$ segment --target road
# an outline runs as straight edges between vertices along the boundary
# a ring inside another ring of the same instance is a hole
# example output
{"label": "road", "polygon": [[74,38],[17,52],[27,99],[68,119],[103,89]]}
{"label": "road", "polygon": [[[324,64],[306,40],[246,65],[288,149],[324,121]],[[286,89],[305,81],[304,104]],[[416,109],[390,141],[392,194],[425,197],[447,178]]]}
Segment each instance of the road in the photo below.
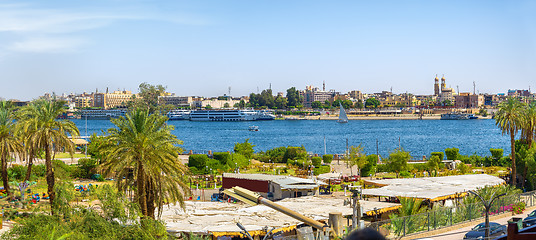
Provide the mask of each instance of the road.
{"label": "road", "polygon": [[[444,240],[459,239],[463,239],[463,236],[474,227],[474,225],[475,225],[481,222],[477,222],[473,225],[466,227],[443,233],[433,236],[426,238],[421,238],[423,239]],[[510,216],[495,220],[489,222],[496,222],[502,225],[507,225],[507,221],[514,217],[521,218],[525,218],[532,211],[525,211],[524,213],[515,215],[516,216]]]}

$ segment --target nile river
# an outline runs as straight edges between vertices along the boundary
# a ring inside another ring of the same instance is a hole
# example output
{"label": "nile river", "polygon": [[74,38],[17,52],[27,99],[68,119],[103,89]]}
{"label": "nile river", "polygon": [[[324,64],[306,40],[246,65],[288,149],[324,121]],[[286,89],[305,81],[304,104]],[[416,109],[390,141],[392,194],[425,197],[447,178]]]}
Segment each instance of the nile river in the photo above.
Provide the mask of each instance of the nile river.
{"label": "nile river", "polygon": [[[415,159],[434,151],[442,151],[450,146],[459,148],[461,154],[467,155],[475,152],[480,155],[490,155],[489,148],[504,148],[505,154],[509,154],[509,136],[503,136],[493,120],[351,120],[346,124],[340,124],[332,120],[275,120],[273,121],[237,122],[209,122],[169,121],[175,128],[173,132],[183,143],[182,148],[188,151],[201,152],[210,150],[215,151],[232,151],[234,144],[249,138],[251,143],[256,145],[255,150],[262,151],[281,146],[304,146],[308,152],[324,154],[324,137],[326,141],[326,152],[331,154],[344,153],[347,139],[350,146],[362,144],[369,155],[377,152],[376,141],[378,140],[379,153],[384,156],[399,146],[399,138],[401,147],[410,152]],[[87,120],[87,134],[97,133],[101,135],[101,131],[114,126],[109,120]],[[81,135],[86,135],[86,120],[75,119],[74,121],[79,128]],[[247,131],[250,125],[260,126],[258,132]]]}

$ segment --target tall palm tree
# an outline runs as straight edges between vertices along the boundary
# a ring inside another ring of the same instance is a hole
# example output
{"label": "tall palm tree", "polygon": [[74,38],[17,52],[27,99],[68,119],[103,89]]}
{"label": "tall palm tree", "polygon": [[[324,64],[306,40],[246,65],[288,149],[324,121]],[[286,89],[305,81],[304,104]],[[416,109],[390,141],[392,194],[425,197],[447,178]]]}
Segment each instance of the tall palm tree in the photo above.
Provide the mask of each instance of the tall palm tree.
{"label": "tall palm tree", "polygon": [[9,159],[13,154],[21,152],[22,146],[19,141],[15,135],[15,124],[13,116],[13,112],[10,102],[2,101],[0,104],[0,148],[1,170],[1,175],[3,183],[4,188],[9,196],[11,194],[7,170],[7,163]]}
{"label": "tall palm tree", "polygon": [[523,104],[514,98],[508,98],[507,100],[499,104],[499,110],[495,116],[496,120],[496,125],[502,130],[502,134],[510,134],[511,149],[512,169],[512,181],[511,183],[514,187],[516,184],[516,170],[515,147],[515,136],[522,125],[523,111],[522,113]]}
{"label": "tall palm tree", "polygon": [[536,103],[532,102],[525,106],[523,110],[523,116],[521,130],[521,137],[524,141],[530,147],[535,137],[536,127]]}
{"label": "tall palm tree", "polygon": [[178,154],[183,150],[175,145],[183,143],[170,133],[174,127],[166,124],[167,118],[158,114],[149,114],[147,110],[135,109],[124,117],[111,120],[115,127],[108,130],[107,141],[99,148],[104,154],[104,162],[102,166],[105,174],[115,173],[116,182],[119,190],[136,189],[136,198],[141,209],[142,214],[146,217],[154,218],[154,213],[157,206],[161,210],[164,203],[173,203],[177,202],[184,207],[184,194],[189,192],[188,186],[180,179],[188,173],[187,169],[178,159]]}
{"label": "tall palm tree", "polygon": [[[51,205],[54,206],[55,191],[54,190],[55,181],[54,170],[52,164],[52,159],[53,151],[66,151],[73,155],[75,146],[68,135],[73,136],[79,136],[79,131],[75,124],[69,120],[61,120],[56,118],[65,112],[63,101],[49,100],[40,99],[33,102],[21,110],[20,116],[21,120],[21,131],[27,134],[28,141],[35,147],[44,151],[45,155],[46,179],[48,187],[47,191],[48,193]],[[50,213],[54,214],[53,206]]]}

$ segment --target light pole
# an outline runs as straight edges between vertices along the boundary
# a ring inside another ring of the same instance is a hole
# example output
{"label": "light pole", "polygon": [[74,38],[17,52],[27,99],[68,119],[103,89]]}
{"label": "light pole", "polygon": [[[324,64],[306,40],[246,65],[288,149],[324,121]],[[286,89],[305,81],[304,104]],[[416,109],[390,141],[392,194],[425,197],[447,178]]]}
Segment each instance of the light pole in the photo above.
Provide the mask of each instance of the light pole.
{"label": "light pole", "polygon": [[491,195],[491,199],[488,201],[484,200],[484,198],[473,191],[467,191],[470,193],[475,195],[480,198],[485,208],[485,239],[489,239],[490,232],[489,223],[489,211],[494,200],[497,199],[502,196],[506,195],[506,193],[498,194],[500,195],[494,196],[495,192]]}

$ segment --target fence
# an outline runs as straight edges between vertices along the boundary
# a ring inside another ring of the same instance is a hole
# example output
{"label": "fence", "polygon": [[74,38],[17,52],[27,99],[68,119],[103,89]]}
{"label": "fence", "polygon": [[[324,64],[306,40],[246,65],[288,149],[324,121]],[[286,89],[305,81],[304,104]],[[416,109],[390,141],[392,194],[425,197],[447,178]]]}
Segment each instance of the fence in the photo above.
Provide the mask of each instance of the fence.
{"label": "fence", "polygon": [[[474,220],[484,216],[484,208],[481,202],[479,201],[473,203],[451,207],[445,207],[435,208],[430,211],[414,215],[398,217],[392,214],[391,219],[383,221],[371,222],[367,226],[381,232],[390,237],[399,237],[414,233],[434,230],[440,228],[449,226]],[[515,203],[524,202],[526,207],[533,207],[536,203],[536,191],[519,194],[508,195],[495,200],[490,209],[490,216],[506,212],[512,211]]]}

